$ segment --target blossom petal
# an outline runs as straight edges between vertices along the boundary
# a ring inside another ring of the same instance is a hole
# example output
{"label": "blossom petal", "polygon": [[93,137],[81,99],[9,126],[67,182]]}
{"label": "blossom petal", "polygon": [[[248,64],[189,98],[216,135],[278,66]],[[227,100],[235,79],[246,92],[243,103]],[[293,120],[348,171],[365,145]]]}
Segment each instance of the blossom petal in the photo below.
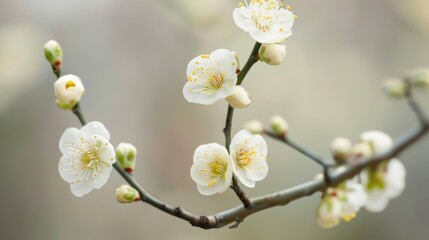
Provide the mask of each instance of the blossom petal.
{"label": "blossom petal", "polygon": [[84,135],[79,129],[75,128],[69,128],[64,131],[64,132],[61,137],[59,142],[59,146],[60,150],[63,155],[70,155],[68,156],[79,154],[82,142]]}
{"label": "blossom petal", "polygon": [[397,159],[393,159],[391,160],[390,160],[387,166],[388,168],[386,177],[386,181],[388,185],[386,190],[387,192],[386,194],[391,198],[395,198],[399,196],[403,191],[405,187],[405,179],[406,173],[404,165]]}
{"label": "blossom petal", "polygon": [[107,139],[108,140],[110,140],[110,134],[109,132],[102,123],[97,121],[93,121],[88,123],[84,126],[81,128],[81,130],[86,137],[89,138],[90,138],[95,135],[100,135]]}
{"label": "blossom petal", "polygon": [[367,192],[367,197],[368,197],[367,201],[365,205],[366,209],[371,212],[380,212],[384,210],[387,206],[389,202],[389,198],[386,195],[386,193],[387,192],[376,189]]}
{"label": "blossom petal", "polygon": [[210,94],[202,92],[205,86],[202,85],[197,83],[187,82],[184,87],[183,90],[183,94],[186,100],[191,103],[196,103],[206,105],[210,105],[223,98],[225,94],[221,94],[223,93],[219,91],[214,91]]}
{"label": "blossom petal", "polygon": [[249,188],[254,188],[255,186],[255,181],[253,181],[247,177],[247,173],[246,169],[242,168],[239,168],[236,164],[234,160],[233,162],[233,168],[232,168],[235,175],[239,180],[242,184]]}
{"label": "blossom petal", "polygon": [[361,141],[369,143],[372,148],[373,148],[374,154],[379,154],[387,151],[390,150],[393,145],[393,139],[388,135],[387,134],[380,131],[368,131],[361,134],[360,139]]}
{"label": "blossom petal", "polygon": [[268,173],[268,165],[265,160],[258,160],[260,161],[255,161],[247,168],[246,169],[246,176],[249,180],[254,181],[259,181],[264,180]]}
{"label": "blossom petal", "polygon": [[87,194],[92,191],[93,187],[90,185],[84,182],[80,182],[76,183],[70,184],[70,189],[74,196],[79,197],[81,197]]}
{"label": "blossom petal", "polygon": [[107,166],[104,166],[106,167],[102,168],[101,172],[96,173],[98,174],[96,178],[92,181],[92,186],[96,189],[98,189],[105,185],[110,175],[112,168],[112,166],[111,165]]}
{"label": "blossom petal", "polygon": [[[236,70],[238,66],[238,64],[235,58],[232,54],[230,50],[224,49],[220,49],[216,50],[210,54],[210,59],[216,63],[216,68],[218,72],[225,76],[225,75],[233,73],[236,73]],[[235,81],[237,78],[237,74],[235,74]]]}
{"label": "blossom petal", "polygon": [[233,19],[236,25],[240,28],[246,32],[248,32],[253,31],[257,29],[255,25],[252,23],[250,14],[249,10],[245,7],[241,7],[239,8],[235,8],[233,12]]}
{"label": "blossom petal", "polygon": [[59,173],[63,180],[69,183],[72,182],[76,175],[79,169],[79,168],[73,157],[69,156],[62,156],[59,162],[59,166],[58,167]]}

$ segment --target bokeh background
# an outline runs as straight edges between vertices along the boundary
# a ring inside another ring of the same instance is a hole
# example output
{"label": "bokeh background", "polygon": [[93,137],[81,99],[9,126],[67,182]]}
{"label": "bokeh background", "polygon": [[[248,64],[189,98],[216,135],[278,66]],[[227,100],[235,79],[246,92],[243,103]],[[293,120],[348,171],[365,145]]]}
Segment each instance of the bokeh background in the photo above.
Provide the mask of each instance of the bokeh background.
{"label": "bokeh background", "polygon": [[[65,53],[64,73],[74,73],[83,79],[87,91],[81,103],[87,119],[102,121],[111,132],[114,145],[122,141],[134,143],[138,148],[139,161],[134,175],[148,191],[163,201],[200,214],[210,214],[240,204],[232,191],[208,198],[200,195],[189,175],[193,151],[200,144],[224,141],[222,132],[227,106],[223,100],[209,107],[187,103],[182,95],[182,87],[186,81],[185,70],[189,60],[201,53],[209,53],[218,48],[234,49],[244,62],[255,42],[232,22],[232,11],[238,2],[231,0],[169,0],[151,1],[79,0],[69,1],[47,0],[1,0],[0,9],[0,239],[179,239],[351,239],[426,239],[429,234],[429,193],[427,189],[429,181],[428,136],[400,156],[407,169],[407,187],[403,195],[392,201],[386,211],[376,215],[362,210],[355,220],[331,230],[320,229],[316,221],[315,212],[319,199],[319,194],[282,207],[271,209],[250,217],[236,230],[225,229],[206,231],[191,227],[187,222],[171,217],[145,204],[119,205],[114,198],[114,189],[125,182],[114,171],[106,186],[82,198],[74,197],[56,172],[59,158],[58,141],[65,128],[80,125],[73,114],[57,109],[54,102],[53,87],[54,77],[43,56],[42,45],[51,38],[60,42]],[[324,1],[290,0],[294,13],[299,16],[293,28],[294,35],[287,41],[287,56],[282,66],[274,67],[259,63],[251,71],[243,85],[254,97],[249,109],[236,111],[233,126],[233,134],[248,120],[259,119],[267,123],[272,114],[285,116],[291,127],[290,134],[295,140],[329,157],[328,145],[334,137],[343,136],[356,140],[361,131],[378,129],[396,136],[415,124],[415,119],[404,101],[390,99],[383,95],[380,86],[386,77],[403,75],[413,67],[429,65],[429,2],[425,0],[328,0]],[[254,189],[246,189],[250,196],[257,196],[307,181],[320,171],[319,166],[280,143],[268,139],[270,175]],[[429,92],[417,96],[427,113],[429,109]]]}

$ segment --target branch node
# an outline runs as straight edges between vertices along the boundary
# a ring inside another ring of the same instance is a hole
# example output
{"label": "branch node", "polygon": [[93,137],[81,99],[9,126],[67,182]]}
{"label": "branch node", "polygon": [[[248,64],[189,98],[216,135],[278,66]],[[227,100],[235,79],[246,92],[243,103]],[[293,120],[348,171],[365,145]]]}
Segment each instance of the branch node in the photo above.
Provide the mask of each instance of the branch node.
{"label": "branch node", "polygon": [[207,230],[208,229],[216,228],[218,224],[217,219],[214,217],[202,216],[198,216],[196,217],[195,217],[190,221],[191,225],[195,227],[199,227]]}

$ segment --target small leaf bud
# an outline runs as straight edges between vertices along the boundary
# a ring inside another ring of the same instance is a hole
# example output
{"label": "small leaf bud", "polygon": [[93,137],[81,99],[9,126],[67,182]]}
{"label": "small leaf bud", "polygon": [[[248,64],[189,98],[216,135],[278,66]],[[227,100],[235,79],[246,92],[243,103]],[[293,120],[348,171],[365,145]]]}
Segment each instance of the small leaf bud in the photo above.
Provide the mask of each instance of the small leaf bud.
{"label": "small leaf bud", "polygon": [[406,95],[407,91],[407,87],[404,81],[403,81],[399,79],[391,79],[387,81],[384,84],[383,88],[386,93],[390,96],[396,98],[404,98]]}
{"label": "small leaf bud", "polygon": [[286,48],[284,44],[262,44],[261,48],[259,50],[259,59],[264,62],[270,65],[278,65],[282,63],[285,57],[286,53]]}
{"label": "small leaf bud", "polygon": [[287,133],[289,127],[286,121],[280,116],[276,115],[271,118],[271,129],[273,132],[274,133],[278,135],[283,135],[284,137]]}
{"label": "small leaf bud", "polygon": [[243,109],[247,107],[251,102],[249,93],[241,86],[234,86],[234,88],[233,93],[226,98],[227,101],[231,107],[239,109]]}
{"label": "small leaf bud", "polygon": [[244,129],[246,129],[252,133],[253,134],[259,134],[263,133],[264,129],[263,123],[257,120],[247,122],[244,126]]}
{"label": "small leaf bud", "polygon": [[132,187],[128,185],[121,185],[120,187],[116,189],[116,193],[115,194],[116,198],[119,203],[129,203],[133,202],[138,201],[141,199],[138,191]]}
{"label": "small leaf bud", "polygon": [[137,150],[135,146],[129,143],[120,143],[116,148],[116,155],[119,162],[122,168],[129,173],[132,173],[135,167],[136,161]]}
{"label": "small leaf bud", "polygon": [[409,75],[408,78],[409,79],[411,84],[413,87],[425,89],[429,89],[429,69],[427,68],[421,68],[413,70]]}
{"label": "small leaf bud", "polygon": [[73,108],[80,100],[85,91],[84,87],[80,78],[74,75],[68,74],[70,75],[65,75],[61,77],[54,83],[54,87],[56,99],[56,105],[62,109],[69,110],[73,109]]}
{"label": "small leaf bud", "polygon": [[44,46],[44,50],[45,56],[48,61],[53,67],[57,69],[61,68],[63,61],[63,54],[61,46],[54,40],[49,40]]}
{"label": "small leaf bud", "polygon": [[352,149],[352,144],[349,139],[340,137],[334,139],[330,146],[331,153],[332,153],[335,160],[339,163],[344,163],[347,159]]}

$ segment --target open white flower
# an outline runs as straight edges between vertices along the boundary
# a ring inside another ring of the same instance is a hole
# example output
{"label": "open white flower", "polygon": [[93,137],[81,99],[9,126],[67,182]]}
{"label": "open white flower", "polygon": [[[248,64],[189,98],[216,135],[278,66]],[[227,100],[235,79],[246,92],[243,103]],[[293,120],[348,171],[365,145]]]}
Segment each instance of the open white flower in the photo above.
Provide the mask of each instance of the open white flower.
{"label": "open white flower", "polygon": [[248,32],[255,41],[262,43],[278,43],[287,39],[292,33],[291,29],[293,25],[295,17],[291,11],[281,7],[283,5],[281,1],[275,0],[251,0],[249,4],[245,1],[246,4],[240,3],[238,8],[234,9],[233,14],[233,18],[236,25],[246,32]]}
{"label": "open white flower", "polygon": [[188,81],[183,88],[183,95],[188,102],[209,105],[232,94],[237,81],[237,75],[236,71],[238,66],[237,62],[231,51],[224,49],[219,49],[208,55],[201,55],[191,60],[188,65],[187,70],[187,77]]}
{"label": "open white flower", "polygon": [[399,196],[403,191],[405,187],[405,181],[406,173],[405,168],[401,162],[397,159],[391,159],[391,160],[383,162],[375,167],[364,170],[361,175],[362,182],[366,189],[368,200],[365,206],[368,211],[375,212],[380,212],[384,210],[387,206],[390,200]]}
{"label": "open white flower", "polygon": [[71,191],[75,196],[80,197],[88,193],[94,188],[99,189],[107,182],[112,168],[112,164],[116,162],[115,155],[115,151],[109,140],[111,135],[101,122],[90,122],[80,129],[74,128],[67,128],[61,137],[59,144],[60,151],[63,155],[60,160],[59,165],[59,173],[65,182],[69,182]]}
{"label": "open white flower", "polygon": [[195,150],[193,158],[193,164],[190,171],[191,177],[197,184],[198,191],[204,195],[212,195],[216,193],[221,193],[228,189],[231,184],[233,174],[232,173],[231,162],[230,157],[226,148],[216,143],[210,143],[212,144],[201,145]]}
{"label": "open white flower", "polygon": [[363,186],[358,183],[356,177],[355,179],[348,180],[340,184],[334,188],[328,188],[324,194],[322,201],[317,211],[318,221],[320,225],[325,228],[330,228],[335,226],[339,224],[341,219],[346,222],[348,222],[355,218],[356,214],[365,204],[367,200],[367,197],[365,192]]}
{"label": "open white flower", "polygon": [[263,180],[267,176],[268,172],[267,155],[267,145],[265,141],[262,136],[258,135],[254,135],[247,130],[240,130],[233,138],[230,147],[230,154],[232,161],[232,168],[234,173],[241,182],[246,186],[251,188],[255,187],[255,182]]}
{"label": "open white flower", "polygon": [[[386,208],[390,200],[390,199],[398,197],[403,191],[405,187],[406,170],[402,163],[397,159],[387,159],[376,166],[367,168],[362,172],[361,177],[363,183],[368,197],[368,200],[365,206],[368,211],[375,212],[381,212]],[[369,145],[372,151],[372,155],[380,154],[387,151],[393,147],[393,139],[388,135],[379,131],[368,131],[361,134],[361,142]]]}

